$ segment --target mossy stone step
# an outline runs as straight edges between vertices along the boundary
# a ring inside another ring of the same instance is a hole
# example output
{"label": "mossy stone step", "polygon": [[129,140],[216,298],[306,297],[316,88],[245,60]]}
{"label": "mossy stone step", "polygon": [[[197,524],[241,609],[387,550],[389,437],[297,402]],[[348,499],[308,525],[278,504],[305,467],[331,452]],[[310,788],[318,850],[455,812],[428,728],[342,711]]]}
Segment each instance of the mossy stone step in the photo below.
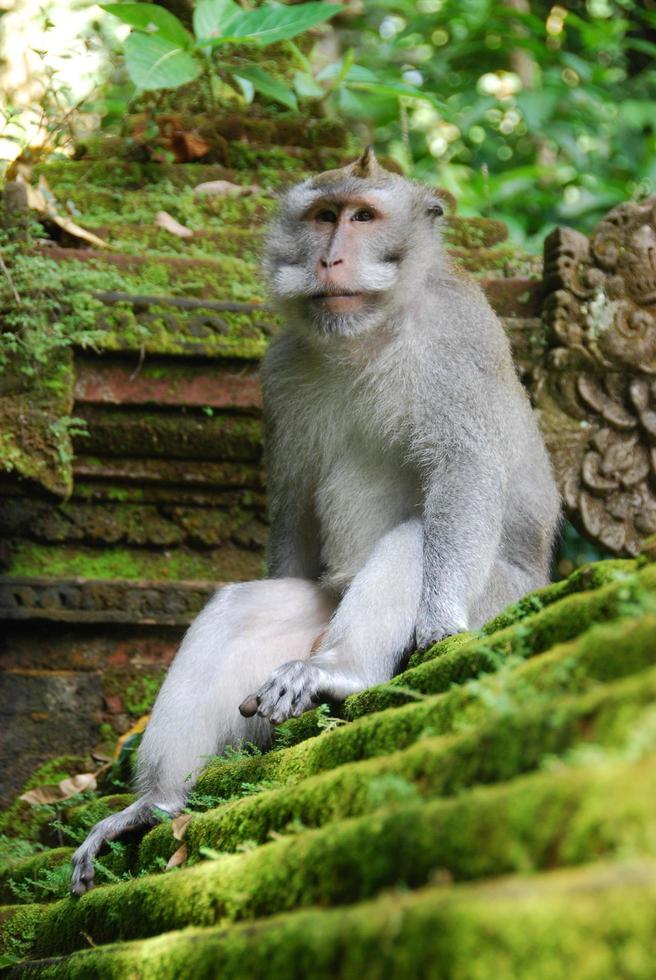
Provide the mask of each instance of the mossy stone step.
{"label": "mossy stone step", "polygon": [[268,190],[280,183],[281,175],[290,180],[301,179],[310,172],[297,158],[287,160],[293,167],[281,167],[275,163],[271,166],[259,166],[255,160],[249,167],[227,167],[220,164],[187,163],[183,164],[169,163],[128,161],[119,157],[109,158],[101,160],[65,160],[42,162],[33,167],[33,176],[37,178],[43,175],[57,196],[62,198],[66,192],[84,188],[92,194],[96,190],[108,192],[133,192],[143,189],[156,190],[158,185],[183,190],[211,181],[224,180],[246,187],[258,186]]}
{"label": "mossy stone step", "polygon": [[[189,925],[205,925],[224,919],[252,918],[318,901],[322,895],[311,886],[321,875],[315,866],[319,856],[312,848],[313,836],[302,833],[298,839],[283,839],[259,848],[256,852],[181,870],[175,874],[151,876],[97,889],[78,900],[68,898],[49,906],[32,907],[33,944],[29,948],[30,955],[49,955],[85,947],[87,933],[100,943],[152,935]],[[431,779],[435,792],[448,796],[474,784],[505,780],[535,767],[541,759],[583,741],[614,747],[624,744],[648,708],[651,716],[656,692],[656,668],[635,677],[609,685],[582,697],[565,699],[546,706],[546,710],[520,711],[460,736],[423,740],[411,749],[375,761],[342,767],[341,776],[365,766],[370,777],[360,788],[362,798],[360,812],[368,812],[371,823],[370,841],[376,835],[371,803],[371,778],[392,773],[409,781]],[[344,855],[333,845],[334,865],[325,833],[319,848],[326,852],[323,872],[338,890],[343,877]],[[7,907],[2,914],[2,929],[9,944],[22,935],[25,906],[12,913]],[[370,877],[370,858],[362,845],[347,864],[363,860],[363,881]],[[346,807],[333,814],[332,834],[337,838],[343,815],[349,815]],[[293,855],[307,847],[313,852],[297,862]],[[416,847],[422,847],[423,836],[413,835]],[[402,868],[395,880],[402,880],[408,869]],[[324,890],[322,901],[331,901],[332,895]]]}
{"label": "mossy stone step", "polygon": [[[139,976],[140,980],[164,980],[191,976],[195,979],[265,977],[272,979],[308,977],[384,980],[389,976],[458,977],[464,980],[482,980],[491,976],[559,980],[575,976],[584,980],[628,976],[636,980],[651,980],[653,972],[651,941],[656,924],[656,862],[625,860],[519,879],[512,877],[475,885],[436,885],[411,894],[401,888],[375,900],[346,909],[312,909],[245,924],[169,933],[149,940],[87,950],[66,958],[22,963],[11,970],[9,976],[73,980],[92,976],[101,980]],[[24,919],[26,930],[31,926],[28,908]]]}

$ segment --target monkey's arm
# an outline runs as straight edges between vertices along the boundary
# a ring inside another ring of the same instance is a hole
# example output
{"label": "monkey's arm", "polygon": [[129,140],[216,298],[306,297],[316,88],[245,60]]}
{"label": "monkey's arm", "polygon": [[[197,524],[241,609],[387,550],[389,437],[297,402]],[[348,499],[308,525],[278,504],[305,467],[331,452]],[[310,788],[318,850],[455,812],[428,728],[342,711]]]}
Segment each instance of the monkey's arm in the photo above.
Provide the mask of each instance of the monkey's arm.
{"label": "monkey's arm", "polygon": [[256,713],[277,724],[292,716],[297,716],[323,700],[342,700],[348,695],[391,678],[412,643],[422,583],[422,528],[420,519],[412,518],[394,527],[379,540],[368,559],[347,588],[327,628],[322,631],[319,648],[307,661],[293,660],[277,668],[264,685],[242,703],[240,710],[246,717]]}
{"label": "monkey's arm", "polygon": [[468,628],[468,608],[472,600],[481,594],[489,577],[499,547],[502,526],[504,493],[503,474],[497,457],[479,446],[452,448],[442,455],[447,462],[434,472],[427,484],[423,517],[423,584],[416,628],[416,643],[419,648],[424,648],[444,637]]}

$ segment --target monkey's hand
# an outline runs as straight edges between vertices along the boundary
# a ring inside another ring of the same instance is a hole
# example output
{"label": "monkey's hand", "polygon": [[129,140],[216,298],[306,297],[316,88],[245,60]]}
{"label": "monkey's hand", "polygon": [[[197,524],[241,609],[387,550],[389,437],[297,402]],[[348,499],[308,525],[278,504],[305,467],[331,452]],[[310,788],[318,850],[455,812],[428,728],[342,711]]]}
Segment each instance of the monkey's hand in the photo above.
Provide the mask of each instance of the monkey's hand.
{"label": "monkey's hand", "polygon": [[240,706],[242,716],[249,717],[257,713],[261,717],[269,719],[273,724],[279,724],[291,717],[296,717],[320,703],[326,680],[326,672],[308,662],[297,660],[285,664],[275,669],[266,683],[254,694],[245,699]]}
{"label": "monkey's hand", "polygon": [[415,642],[416,650],[421,651],[425,650],[444,639],[462,632],[467,628],[465,624],[452,617],[445,618],[444,621],[436,623],[433,617],[422,616],[420,612],[415,630]]}

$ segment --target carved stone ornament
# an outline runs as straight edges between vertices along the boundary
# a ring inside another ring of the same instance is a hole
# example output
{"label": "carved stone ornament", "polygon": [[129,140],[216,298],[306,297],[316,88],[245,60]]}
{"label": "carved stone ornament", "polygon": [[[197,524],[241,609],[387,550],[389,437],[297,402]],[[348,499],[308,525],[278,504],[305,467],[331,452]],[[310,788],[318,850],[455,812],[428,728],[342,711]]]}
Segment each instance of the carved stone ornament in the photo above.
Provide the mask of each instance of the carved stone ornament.
{"label": "carved stone ornament", "polygon": [[569,518],[586,537],[614,553],[635,555],[647,535],[656,532],[656,196],[640,202],[625,203],[613,209],[597,226],[590,238],[569,228],[557,228],[545,241],[545,295],[543,314],[547,336],[547,353],[534,371],[533,395]]}

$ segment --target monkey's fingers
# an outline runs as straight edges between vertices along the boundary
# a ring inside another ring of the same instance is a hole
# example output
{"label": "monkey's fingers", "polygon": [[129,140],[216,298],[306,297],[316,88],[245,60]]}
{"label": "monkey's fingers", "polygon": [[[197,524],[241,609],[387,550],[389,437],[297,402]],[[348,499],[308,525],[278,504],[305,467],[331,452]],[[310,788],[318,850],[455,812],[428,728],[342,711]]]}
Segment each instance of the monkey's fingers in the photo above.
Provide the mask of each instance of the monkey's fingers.
{"label": "monkey's fingers", "polygon": [[259,698],[254,694],[247,697],[239,706],[239,710],[242,716],[248,718],[252,717],[257,713],[259,705]]}

